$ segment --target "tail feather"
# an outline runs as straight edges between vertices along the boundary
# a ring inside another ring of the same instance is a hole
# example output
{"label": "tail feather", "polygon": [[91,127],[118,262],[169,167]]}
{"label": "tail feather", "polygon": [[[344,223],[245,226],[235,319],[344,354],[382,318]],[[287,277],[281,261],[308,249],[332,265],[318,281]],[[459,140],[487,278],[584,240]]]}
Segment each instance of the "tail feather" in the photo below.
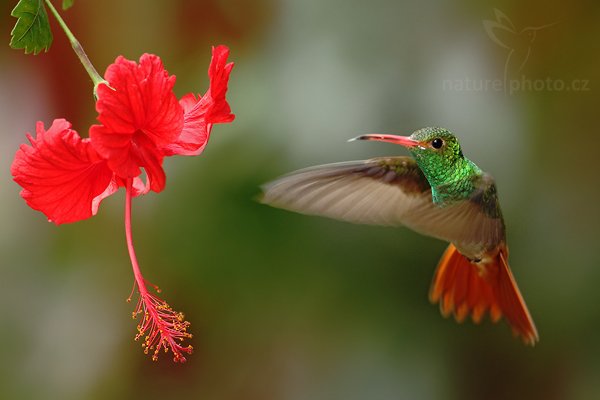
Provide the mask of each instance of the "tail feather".
{"label": "tail feather", "polygon": [[439,302],[441,311],[444,316],[454,315],[456,321],[461,322],[469,315],[475,323],[479,323],[488,311],[492,322],[497,322],[503,315],[511,327],[514,334],[520,336],[526,344],[534,345],[538,340],[537,330],[508,265],[505,254],[507,249],[501,249],[491,263],[485,264],[475,264],[459,253],[454,245],[450,244],[441,259],[434,277],[430,293],[430,300],[435,303]]}

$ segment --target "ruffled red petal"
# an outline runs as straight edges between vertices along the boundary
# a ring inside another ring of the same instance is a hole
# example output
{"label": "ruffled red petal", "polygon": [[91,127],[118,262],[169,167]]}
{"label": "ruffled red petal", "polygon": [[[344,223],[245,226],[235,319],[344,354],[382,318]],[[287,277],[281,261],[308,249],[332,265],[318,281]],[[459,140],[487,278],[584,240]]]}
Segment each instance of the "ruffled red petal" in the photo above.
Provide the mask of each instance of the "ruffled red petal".
{"label": "ruffled red petal", "polygon": [[207,118],[208,123],[225,123],[233,121],[235,117],[231,112],[231,109],[226,100],[226,94],[228,87],[228,83],[231,71],[235,63],[227,63],[227,59],[229,55],[229,50],[227,46],[220,45],[212,50],[213,55],[209,68],[210,88],[205,97],[209,94],[212,104],[208,113]]}
{"label": "ruffled red petal", "polygon": [[[122,144],[121,151],[115,151],[114,156],[106,160],[109,166],[122,181],[126,180],[129,177],[138,177],[141,173],[141,168],[145,169],[147,177],[149,189],[159,193],[165,188],[166,178],[162,165],[164,154],[147,136],[138,131],[132,135],[128,141]],[[112,142],[119,142],[115,135],[111,134],[107,127],[100,125],[93,125],[90,129],[90,135],[92,139],[92,143],[95,147],[94,137],[103,137],[105,145],[109,145],[118,146]],[[122,183],[118,186],[124,186]]]}
{"label": "ruffled red petal", "polygon": [[118,176],[124,179],[140,175],[140,168],[144,167],[153,184],[152,190],[161,190],[164,185],[164,172],[162,168],[162,156],[157,148],[173,142],[180,136],[183,126],[183,110],[173,92],[175,76],[169,76],[158,56],[145,54],[140,59],[138,64],[119,56],[114,63],[108,67],[105,77],[111,87],[102,84],[98,88],[98,99],[96,107],[99,114],[98,119],[102,125],[93,125],[90,130],[90,138],[98,153],[107,160],[110,167]]}
{"label": "ruffled red petal", "polygon": [[210,132],[206,118],[207,109],[206,104],[199,100],[192,93],[188,93],[179,101],[184,110],[184,123],[182,131],[177,140],[173,143],[163,146],[162,150],[166,156],[179,155],[183,155],[187,156],[198,155],[203,151],[207,143]]}
{"label": "ruffled red petal", "polygon": [[16,154],[10,170],[14,179],[23,188],[21,195],[29,206],[44,213],[48,219],[56,224],[69,223],[88,218],[95,214],[102,199],[111,193],[101,196],[109,187],[113,174],[104,160],[100,158],[88,139],[82,139],[77,132],[71,129],[71,124],[63,119],[56,119],[50,128],[46,131],[42,122],[36,124],[36,138],[27,135],[31,145],[22,144]]}
{"label": "ruffled red petal", "polygon": [[225,123],[233,121],[235,117],[226,99],[229,77],[235,63],[227,63],[229,49],[225,46],[221,45],[212,48],[212,57],[208,72],[210,80],[210,87],[204,96],[197,98],[191,93],[184,96],[180,101],[184,111],[184,122],[182,132],[175,142],[166,145],[162,148],[166,156],[175,155],[198,155],[203,151],[209,138],[213,123]]}

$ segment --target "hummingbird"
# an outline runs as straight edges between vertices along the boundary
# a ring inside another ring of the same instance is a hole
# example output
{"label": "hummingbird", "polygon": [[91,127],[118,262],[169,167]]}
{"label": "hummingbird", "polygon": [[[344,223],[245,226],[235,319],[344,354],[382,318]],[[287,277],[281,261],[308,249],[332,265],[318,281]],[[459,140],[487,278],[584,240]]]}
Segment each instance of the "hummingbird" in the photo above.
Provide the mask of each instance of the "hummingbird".
{"label": "hummingbird", "polygon": [[405,226],[419,233],[446,241],[450,243],[440,259],[428,295],[432,303],[438,303],[443,317],[453,316],[459,324],[469,316],[478,324],[488,312],[493,323],[504,317],[515,335],[520,337],[525,344],[534,345],[539,339],[536,327],[509,267],[505,228],[494,179],[465,156],[455,135],[445,128],[428,127],[413,132],[409,137],[386,134],[366,134],[349,140],[381,141],[401,145],[408,149],[412,156],[393,156],[315,166],[292,172],[264,185],[261,202],[268,205],[308,215],[323,216],[353,223],[390,226]]}

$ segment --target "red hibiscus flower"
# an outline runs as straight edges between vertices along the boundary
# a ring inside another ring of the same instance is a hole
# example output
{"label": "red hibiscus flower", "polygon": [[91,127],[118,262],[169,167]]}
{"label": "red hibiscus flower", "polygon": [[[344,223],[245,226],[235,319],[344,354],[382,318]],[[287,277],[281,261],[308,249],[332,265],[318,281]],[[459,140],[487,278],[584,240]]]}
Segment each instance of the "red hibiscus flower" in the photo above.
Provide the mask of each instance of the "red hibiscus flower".
{"label": "red hibiscus flower", "polygon": [[[153,352],[153,359],[157,359],[159,351],[172,349],[174,361],[185,362],[184,353],[191,353],[191,346],[183,346],[181,342],[192,335],[187,332],[189,324],[180,313],[173,311],[167,303],[149,292],[146,282],[141,273],[134,250],[131,227],[131,203],[133,197],[152,191],[159,192],[164,189],[166,179],[162,164],[164,156],[201,154],[207,142],[213,124],[229,122],[235,119],[225,98],[229,76],[234,63],[226,63],[229,51],[225,46],[214,47],[209,69],[210,87],[202,97],[187,93],[179,102],[173,92],[175,77],[168,74],[158,56],[145,54],[140,59],[139,64],[121,57],[108,67],[105,76],[107,83],[98,86],[96,107],[100,124],[90,127],[90,138],[82,139],[67,120],[57,118],[47,131],[41,122],[36,125],[36,138],[27,135],[31,145],[21,145],[10,168],[15,181],[23,188],[21,195],[29,206],[44,213],[55,224],[75,222],[96,214],[101,201],[122,187],[126,189],[125,227],[127,244],[133,269],[135,281],[140,297],[133,315],[142,314],[136,339],[143,339],[146,353]],[[147,177],[144,183],[140,177],[143,169]]]}

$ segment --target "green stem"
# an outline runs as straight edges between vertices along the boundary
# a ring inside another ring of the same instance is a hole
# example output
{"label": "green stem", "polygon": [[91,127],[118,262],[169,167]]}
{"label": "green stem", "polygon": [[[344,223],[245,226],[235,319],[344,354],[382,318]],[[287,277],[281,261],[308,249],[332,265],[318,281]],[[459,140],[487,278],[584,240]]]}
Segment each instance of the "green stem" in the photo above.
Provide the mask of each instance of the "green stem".
{"label": "green stem", "polygon": [[106,82],[99,73],[98,73],[80,44],[68,27],[60,15],[52,4],[50,0],[45,0],[45,2],[55,17],[68,38],[74,51],[94,83],[94,95],[95,97],[98,85]]}

